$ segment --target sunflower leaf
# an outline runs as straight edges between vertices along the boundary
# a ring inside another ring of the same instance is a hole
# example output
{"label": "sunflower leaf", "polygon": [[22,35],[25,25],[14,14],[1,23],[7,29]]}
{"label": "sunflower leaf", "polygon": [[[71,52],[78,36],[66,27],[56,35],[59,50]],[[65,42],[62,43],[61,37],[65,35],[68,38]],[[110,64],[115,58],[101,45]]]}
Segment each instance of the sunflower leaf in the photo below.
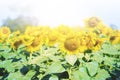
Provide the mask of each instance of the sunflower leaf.
{"label": "sunflower leaf", "polygon": [[59,80],[57,76],[56,75],[52,75],[49,79],[50,80]]}
{"label": "sunflower leaf", "polygon": [[88,62],[90,63],[86,63],[86,66],[90,76],[93,76],[97,73],[98,69],[98,63],[96,62]]}
{"label": "sunflower leaf", "polygon": [[61,65],[61,62],[55,62],[50,66],[48,67],[47,74],[56,73],[61,73],[65,71],[64,67]]}
{"label": "sunflower leaf", "polygon": [[77,56],[75,55],[66,55],[65,58],[68,63],[73,66],[77,60]]}
{"label": "sunflower leaf", "polygon": [[105,80],[105,79],[110,77],[110,76],[106,70],[102,69],[101,70],[100,69],[98,73],[95,77],[95,80]]}
{"label": "sunflower leaf", "polygon": [[73,80],[90,80],[90,79],[89,75],[88,75],[85,67],[80,67],[79,70],[75,71],[71,74],[73,74]]}

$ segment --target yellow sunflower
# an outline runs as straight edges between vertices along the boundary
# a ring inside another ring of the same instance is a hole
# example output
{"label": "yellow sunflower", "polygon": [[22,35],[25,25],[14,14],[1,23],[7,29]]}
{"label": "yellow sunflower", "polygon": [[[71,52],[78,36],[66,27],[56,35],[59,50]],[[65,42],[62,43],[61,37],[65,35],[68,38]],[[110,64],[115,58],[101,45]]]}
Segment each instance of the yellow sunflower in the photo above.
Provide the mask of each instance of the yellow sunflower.
{"label": "yellow sunflower", "polygon": [[100,38],[96,39],[94,46],[92,48],[93,51],[97,51],[101,49],[102,44],[105,42],[105,38]]}
{"label": "yellow sunflower", "polygon": [[0,29],[0,34],[3,34],[5,36],[9,36],[11,32],[9,28],[7,27],[3,27],[1,28]]}
{"label": "yellow sunflower", "polygon": [[86,35],[85,31],[81,31],[77,33],[76,32],[78,39],[79,37],[79,52],[82,53],[86,50],[87,50],[87,45],[86,47],[87,42],[86,44],[87,37],[84,35]]}
{"label": "yellow sunflower", "polygon": [[43,43],[42,42],[42,38],[38,37],[35,37],[32,42],[28,47],[27,45],[27,51],[32,52],[30,53],[35,52],[41,49]]}
{"label": "yellow sunflower", "polygon": [[94,28],[102,21],[97,17],[91,17],[87,19],[86,18],[85,23],[87,28]]}
{"label": "yellow sunflower", "polygon": [[83,36],[81,40],[83,40],[80,42],[85,43],[82,45],[86,45],[88,49],[91,49],[91,46],[92,48],[95,43],[96,38],[96,34],[92,32],[86,32]]}
{"label": "yellow sunflower", "polygon": [[99,35],[100,34],[102,33],[103,34],[108,36],[109,35],[112,33],[112,28],[111,28],[103,23],[99,18],[95,17],[91,17],[89,18],[84,22],[86,23],[85,27],[87,31],[91,31],[94,32]]}
{"label": "yellow sunflower", "polygon": [[120,32],[118,31],[114,31],[113,34],[110,35],[109,40],[112,44],[116,44],[120,43],[120,34],[119,36]]}
{"label": "yellow sunflower", "polygon": [[13,32],[12,33],[14,37],[19,36],[21,32],[18,30]]}
{"label": "yellow sunflower", "polygon": [[37,32],[37,27],[32,26],[28,26],[26,29],[24,34],[31,36],[36,34],[35,33]]}
{"label": "yellow sunflower", "polygon": [[51,30],[47,36],[47,37],[46,41],[47,39],[46,45],[50,46],[54,46],[58,44],[59,43],[59,39],[60,37],[58,32],[54,30]]}
{"label": "yellow sunflower", "polygon": [[75,54],[79,53],[79,45],[80,43],[78,38],[74,35],[72,36],[73,35],[69,36],[60,44],[60,50],[68,54]]}
{"label": "yellow sunflower", "polygon": [[9,38],[7,37],[9,36],[11,32],[9,28],[7,27],[1,27],[0,30],[0,41],[3,42],[7,39],[5,38]]}
{"label": "yellow sunflower", "polygon": [[20,36],[15,37],[9,40],[11,41],[9,43],[11,44],[11,48],[16,49],[21,45],[23,44],[22,39],[23,38],[20,34]]}
{"label": "yellow sunflower", "polygon": [[26,46],[27,46],[31,45],[34,39],[34,37],[33,36],[25,35],[24,33],[22,40],[23,44]]}
{"label": "yellow sunflower", "polygon": [[72,28],[69,27],[64,25],[62,25],[58,26],[57,28],[55,28],[58,33],[63,36],[66,36],[73,31]]}
{"label": "yellow sunflower", "polygon": [[96,30],[100,30],[98,31],[103,34],[108,36],[112,34],[113,32],[112,28],[111,28],[108,26],[104,24],[99,24],[96,29]]}

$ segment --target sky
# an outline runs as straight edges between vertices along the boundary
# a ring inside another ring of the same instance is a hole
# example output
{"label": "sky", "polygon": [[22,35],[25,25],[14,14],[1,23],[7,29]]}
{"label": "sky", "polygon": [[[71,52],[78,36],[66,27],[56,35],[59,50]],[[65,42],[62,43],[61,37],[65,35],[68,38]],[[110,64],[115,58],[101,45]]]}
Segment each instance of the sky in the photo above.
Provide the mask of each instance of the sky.
{"label": "sky", "polygon": [[83,20],[88,17],[95,16],[96,16],[100,17],[103,21],[105,23],[108,25],[114,24],[116,28],[116,25],[119,30],[120,28],[120,0],[0,0],[0,25],[2,25],[3,20],[7,18],[8,17],[15,18],[19,16],[20,15],[34,17],[38,19],[39,23],[39,24],[43,25],[47,25],[52,26],[52,27],[57,26],[61,24],[73,26],[78,25],[84,25],[84,24]]}

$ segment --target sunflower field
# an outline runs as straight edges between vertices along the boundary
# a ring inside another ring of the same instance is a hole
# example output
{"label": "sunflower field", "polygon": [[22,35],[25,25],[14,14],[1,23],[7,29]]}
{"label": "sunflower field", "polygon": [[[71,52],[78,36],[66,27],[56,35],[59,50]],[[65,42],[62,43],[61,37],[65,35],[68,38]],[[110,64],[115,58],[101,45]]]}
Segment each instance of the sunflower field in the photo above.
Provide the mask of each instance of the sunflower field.
{"label": "sunflower field", "polygon": [[95,17],[91,17],[85,20],[85,25],[84,27],[76,26],[72,26],[60,25],[56,27],[52,28],[48,26],[28,26],[25,30],[24,32],[17,31],[11,32],[10,28],[6,26],[0,27],[0,80],[120,80],[120,31],[112,28],[104,24],[99,18]]}

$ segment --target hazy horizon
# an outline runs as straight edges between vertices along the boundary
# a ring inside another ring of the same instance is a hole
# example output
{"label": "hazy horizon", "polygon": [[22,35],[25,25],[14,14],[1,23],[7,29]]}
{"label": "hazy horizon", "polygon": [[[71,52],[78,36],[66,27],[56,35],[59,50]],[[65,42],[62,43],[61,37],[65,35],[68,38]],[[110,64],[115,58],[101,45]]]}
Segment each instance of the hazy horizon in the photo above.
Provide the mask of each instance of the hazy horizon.
{"label": "hazy horizon", "polygon": [[120,15],[119,17],[120,12],[118,8],[120,7],[120,1],[116,0],[82,0],[9,0],[3,0],[5,1],[0,1],[0,25],[1,25],[3,20],[7,18],[7,17],[14,18],[18,17],[20,15],[34,17],[38,19],[39,23],[39,24],[43,25],[56,26],[60,24],[71,25],[69,26],[78,25],[82,25],[84,24],[83,20],[88,17],[95,16],[97,16],[101,18],[105,24],[109,25],[113,24],[117,26],[120,30]]}

